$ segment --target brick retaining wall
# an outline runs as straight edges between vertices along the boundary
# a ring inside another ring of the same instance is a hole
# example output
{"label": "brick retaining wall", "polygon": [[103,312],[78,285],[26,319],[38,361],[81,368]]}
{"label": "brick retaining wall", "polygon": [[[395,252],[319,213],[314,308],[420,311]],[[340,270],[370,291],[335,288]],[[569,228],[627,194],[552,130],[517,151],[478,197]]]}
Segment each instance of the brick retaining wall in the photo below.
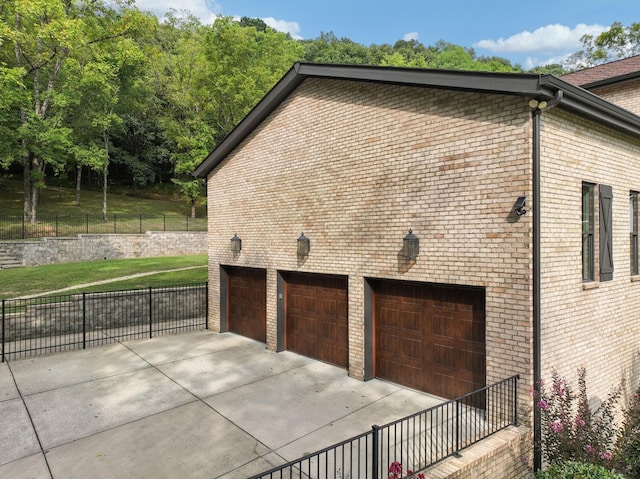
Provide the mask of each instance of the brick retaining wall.
{"label": "brick retaining wall", "polygon": [[532,477],[532,452],[530,447],[531,431],[524,427],[516,427],[512,426],[462,451],[461,457],[451,457],[446,459],[439,464],[427,470],[426,476],[431,479],[528,479]]}
{"label": "brick retaining wall", "polygon": [[197,254],[203,254],[207,252],[207,232],[155,232],[151,231],[143,234],[129,234],[125,235],[113,234],[98,235],[94,234],[81,234],[74,237],[54,237],[31,240],[6,241],[0,243],[0,250],[17,260],[23,266],[27,266],[107,259],[122,259],[143,257],[174,256]]}

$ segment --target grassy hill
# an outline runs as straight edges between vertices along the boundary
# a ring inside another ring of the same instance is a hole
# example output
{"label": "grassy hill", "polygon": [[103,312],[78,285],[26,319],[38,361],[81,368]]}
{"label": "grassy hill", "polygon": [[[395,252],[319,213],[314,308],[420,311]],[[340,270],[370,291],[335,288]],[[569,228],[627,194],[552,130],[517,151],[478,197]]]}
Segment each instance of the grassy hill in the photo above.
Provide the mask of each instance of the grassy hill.
{"label": "grassy hill", "polygon": [[[108,193],[107,204],[107,210],[109,214],[173,215],[190,216],[191,212],[188,202],[174,194],[157,188],[140,190],[138,195],[134,195],[132,191],[124,188],[113,187]],[[42,190],[38,210],[38,215],[96,215],[102,213],[102,191],[92,190],[81,190],[81,206],[75,206],[75,188],[55,185],[55,178],[52,183]],[[21,179],[0,177],[0,215],[22,215],[24,198],[23,193],[23,187]],[[197,207],[197,216],[203,218],[206,214],[205,204],[203,200]]]}
{"label": "grassy hill", "polygon": [[[122,281],[116,281],[92,287],[79,287],[77,291],[106,291],[185,284],[207,281],[207,255],[190,255],[186,256],[126,259],[36,266],[0,270],[0,299],[37,294],[72,286],[118,278],[122,278]],[[191,267],[199,267],[182,271],[174,271],[131,279],[123,279],[127,276],[140,273],[165,271]]]}
{"label": "grassy hill", "polygon": [[[174,270],[182,268],[197,267],[183,271],[173,271],[103,284],[91,287],[79,287],[78,291],[107,291],[203,282],[207,280],[207,254],[177,257],[143,258],[38,266],[0,270],[0,299],[4,299],[24,295],[41,293],[62,288],[115,278],[120,278],[136,273]],[[131,191],[121,188],[113,188],[107,199],[108,213],[122,215],[167,215],[190,216],[190,205],[183,199],[158,189],[141,190],[139,195],[133,195]],[[102,191],[81,191],[81,206],[75,206],[75,188],[48,185],[42,192],[38,212],[39,216],[52,215],[64,216],[87,215],[100,215],[102,211]],[[0,177],[0,215],[22,215],[23,205],[23,192],[21,179]],[[203,201],[197,208],[197,215],[202,218],[207,214]]]}

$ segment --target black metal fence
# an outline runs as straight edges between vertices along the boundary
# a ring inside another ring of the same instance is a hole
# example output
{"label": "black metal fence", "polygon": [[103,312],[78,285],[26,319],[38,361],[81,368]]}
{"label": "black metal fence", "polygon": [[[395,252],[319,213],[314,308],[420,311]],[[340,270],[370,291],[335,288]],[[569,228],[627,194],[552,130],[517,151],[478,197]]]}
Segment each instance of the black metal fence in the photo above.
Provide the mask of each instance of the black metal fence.
{"label": "black metal fence", "polygon": [[148,338],[159,335],[202,329],[206,330],[208,283],[97,293],[86,293],[23,299],[2,299],[1,336],[1,361],[10,359],[90,347],[125,340]]}
{"label": "black metal fence", "polygon": [[[375,426],[369,431],[255,476],[250,479],[296,478],[331,479],[379,479],[388,478],[390,464],[398,461],[405,470],[420,471],[448,457],[458,455],[462,450],[510,425],[517,425],[517,385],[519,376],[512,377],[468,394],[382,426]],[[477,407],[481,401],[483,407]]]}
{"label": "black metal fence", "polygon": [[167,215],[121,215],[111,214],[105,221],[102,215],[53,216],[39,215],[36,223],[26,222],[23,216],[0,216],[0,240],[9,240],[47,237],[70,236],[81,234],[139,234],[149,231],[207,231],[207,217],[193,218],[187,216]]}

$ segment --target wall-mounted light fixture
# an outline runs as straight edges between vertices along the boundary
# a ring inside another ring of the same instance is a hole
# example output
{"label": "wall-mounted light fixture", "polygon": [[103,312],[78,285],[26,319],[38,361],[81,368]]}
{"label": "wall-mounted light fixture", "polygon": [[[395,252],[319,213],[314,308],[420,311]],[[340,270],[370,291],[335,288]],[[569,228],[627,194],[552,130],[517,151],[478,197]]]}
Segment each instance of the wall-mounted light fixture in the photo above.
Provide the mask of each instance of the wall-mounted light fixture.
{"label": "wall-mounted light fixture", "polygon": [[238,237],[237,234],[233,234],[235,235],[231,238],[231,251],[234,253],[238,253],[241,251],[242,247],[242,242],[241,238]]}
{"label": "wall-mounted light fixture", "polygon": [[306,237],[303,232],[302,232],[300,236],[298,237],[297,242],[297,255],[301,257],[303,257],[308,256],[308,255],[310,251],[310,242],[309,238]]}
{"label": "wall-mounted light fixture", "polygon": [[553,108],[561,102],[563,98],[563,90],[559,90],[555,93],[554,98],[549,100],[541,99],[531,99],[528,104],[531,109],[540,111]]}
{"label": "wall-mounted light fixture", "polygon": [[514,210],[518,216],[522,216],[526,214],[526,209],[524,208],[526,205],[526,196],[520,196],[516,201],[516,202],[514,206]]}
{"label": "wall-mounted light fixture", "polygon": [[407,235],[403,239],[403,256],[409,259],[416,259],[419,254],[419,238],[413,234],[412,229],[409,229]]}

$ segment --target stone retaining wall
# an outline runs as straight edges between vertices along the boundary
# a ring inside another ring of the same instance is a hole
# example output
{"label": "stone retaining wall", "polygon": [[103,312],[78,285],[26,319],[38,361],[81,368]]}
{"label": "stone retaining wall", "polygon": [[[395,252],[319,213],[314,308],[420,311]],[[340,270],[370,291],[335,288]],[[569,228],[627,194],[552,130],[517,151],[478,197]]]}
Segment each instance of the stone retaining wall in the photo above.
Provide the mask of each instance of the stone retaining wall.
{"label": "stone retaining wall", "polygon": [[71,295],[66,302],[48,302],[49,298],[38,298],[23,300],[7,300],[4,304],[4,338],[5,342],[22,341],[36,338],[60,336],[88,331],[97,331],[115,328],[126,328],[166,322],[176,322],[200,319],[204,326],[206,315],[206,285],[190,286],[123,291],[104,293],[91,293]]}
{"label": "stone retaining wall", "polygon": [[207,232],[155,232],[151,231],[143,234],[81,234],[74,237],[52,237],[33,240],[4,241],[0,243],[0,250],[18,260],[22,266],[26,266],[109,259],[122,259],[143,257],[174,256],[197,254],[205,254],[207,250]]}

